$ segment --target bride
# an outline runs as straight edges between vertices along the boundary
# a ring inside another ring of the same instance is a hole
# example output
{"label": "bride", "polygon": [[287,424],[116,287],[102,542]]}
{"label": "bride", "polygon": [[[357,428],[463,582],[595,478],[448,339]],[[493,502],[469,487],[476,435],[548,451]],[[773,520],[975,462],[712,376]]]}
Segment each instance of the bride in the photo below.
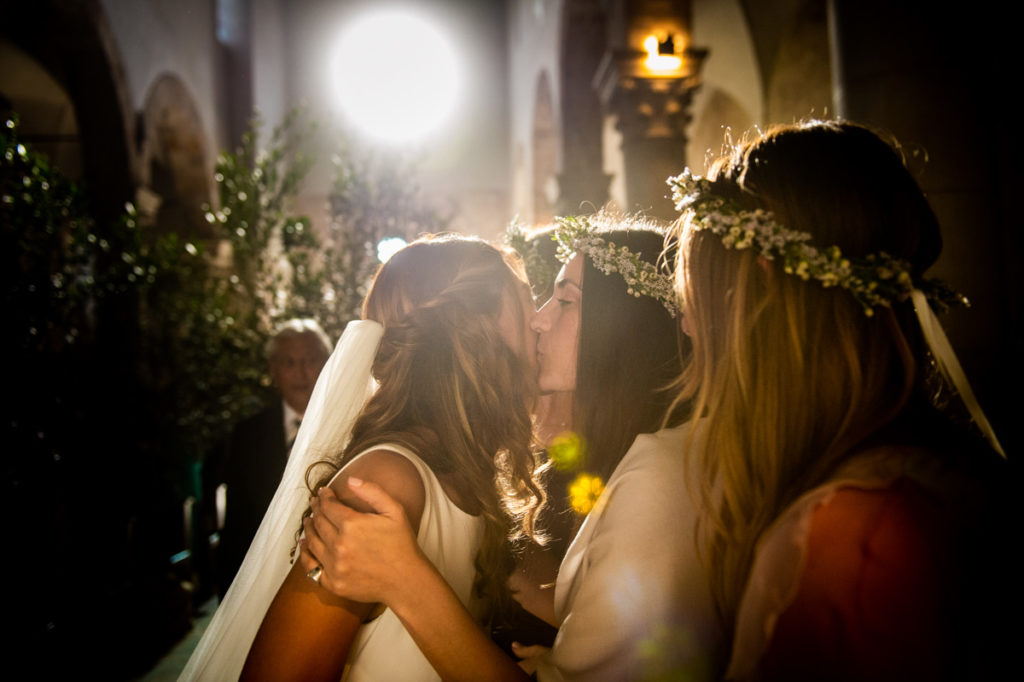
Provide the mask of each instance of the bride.
{"label": "bride", "polygon": [[[317,679],[437,679],[437,675],[409,637],[395,613],[380,606],[335,597],[319,585],[320,569],[307,572],[298,561],[288,567],[288,549],[293,547],[308,494],[303,483],[307,468],[319,478],[315,488],[330,488],[354,508],[369,508],[349,491],[353,480],[373,482],[394,497],[413,527],[420,550],[433,562],[464,608],[485,621],[511,602],[507,582],[513,564],[507,550],[510,535],[532,533],[532,522],[542,494],[534,477],[536,466],[529,409],[533,398],[534,337],[527,324],[533,305],[519,263],[510,255],[474,238],[432,237],[409,244],[380,269],[364,303],[363,320],[349,325],[317,385],[283,481],[243,565],[181,679],[235,679]],[[371,375],[379,387],[366,400]]]}

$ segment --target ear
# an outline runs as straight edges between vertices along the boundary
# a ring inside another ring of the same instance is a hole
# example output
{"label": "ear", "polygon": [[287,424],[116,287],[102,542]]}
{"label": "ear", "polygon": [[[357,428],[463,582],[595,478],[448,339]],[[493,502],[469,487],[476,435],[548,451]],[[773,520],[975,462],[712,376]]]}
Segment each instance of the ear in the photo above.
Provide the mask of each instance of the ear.
{"label": "ear", "polygon": [[688,337],[692,337],[694,333],[692,322],[688,316],[684,314],[680,313],[679,322],[679,326],[682,332]]}

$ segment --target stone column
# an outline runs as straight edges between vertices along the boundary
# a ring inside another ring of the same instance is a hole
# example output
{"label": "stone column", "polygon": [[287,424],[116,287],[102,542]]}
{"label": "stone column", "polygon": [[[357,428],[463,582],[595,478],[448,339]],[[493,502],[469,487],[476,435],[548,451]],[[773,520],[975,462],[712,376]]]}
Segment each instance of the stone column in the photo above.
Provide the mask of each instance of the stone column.
{"label": "stone column", "polygon": [[598,70],[594,83],[606,113],[615,117],[617,129],[621,133],[626,205],[621,207],[628,211],[642,210],[651,215],[671,219],[677,214],[668,197],[666,178],[682,171],[686,163],[687,126],[691,120],[690,108],[693,95],[700,83],[699,72],[708,51],[690,46],[690,11],[688,2],[655,2],[640,0],[612,3],[609,15],[609,47]]}
{"label": "stone column", "polygon": [[617,128],[622,135],[622,151],[624,163],[627,210],[642,210],[651,215],[668,219],[675,218],[676,212],[668,196],[666,178],[682,171],[686,163],[686,128],[691,119],[690,108],[692,97],[698,86],[696,78],[654,79],[626,77],[609,61],[600,75],[604,81],[601,86],[602,98],[607,111],[615,116]]}
{"label": "stone column", "polygon": [[221,64],[221,92],[227,148],[233,149],[240,144],[244,133],[248,130],[254,104],[253,87],[251,30],[252,22],[250,0],[223,0],[216,5],[217,39]]}
{"label": "stone column", "polygon": [[563,12],[563,25],[571,28],[565,31],[560,51],[562,94],[560,100],[562,121],[567,122],[562,128],[562,171],[558,178],[560,194],[555,208],[558,214],[572,214],[587,211],[589,207],[599,208],[607,201],[610,176],[603,172],[602,144],[603,112],[599,97],[592,84],[607,44],[606,14],[602,2],[595,0],[567,0]]}

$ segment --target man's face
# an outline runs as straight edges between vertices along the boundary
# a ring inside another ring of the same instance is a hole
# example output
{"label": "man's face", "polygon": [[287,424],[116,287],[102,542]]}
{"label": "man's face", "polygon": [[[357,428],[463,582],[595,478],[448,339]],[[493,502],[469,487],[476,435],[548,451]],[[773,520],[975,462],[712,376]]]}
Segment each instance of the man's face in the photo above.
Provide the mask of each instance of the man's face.
{"label": "man's face", "polygon": [[270,360],[270,374],[273,382],[288,405],[301,414],[305,412],[317,378],[328,357],[328,353],[316,335],[311,333],[305,333],[300,335],[281,338],[276,344],[276,348]]}

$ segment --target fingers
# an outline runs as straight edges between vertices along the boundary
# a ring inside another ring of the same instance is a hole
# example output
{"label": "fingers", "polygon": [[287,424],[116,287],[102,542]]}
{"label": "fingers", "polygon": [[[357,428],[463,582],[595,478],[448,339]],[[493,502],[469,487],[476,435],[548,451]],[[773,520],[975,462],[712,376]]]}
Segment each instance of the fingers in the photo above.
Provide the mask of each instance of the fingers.
{"label": "fingers", "polygon": [[308,518],[304,520],[305,536],[300,542],[300,551],[299,560],[308,577],[313,578],[309,573],[318,568],[316,581],[321,588],[341,597],[341,587],[346,564],[336,546],[326,544],[316,532],[312,520]]}
{"label": "fingers", "polygon": [[404,508],[382,489],[379,485],[350,476],[347,482],[350,489],[356,496],[368,503],[375,512],[393,519],[404,518]]}
{"label": "fingers", "polygon": [[304,559],[304,555],[308,555],[312,561],[311,565],[307,566],[307,570],[312,568],[317,564],[323,564],[325,561],[330,562],[330,553],[327,545],[316,532],[311,519],[308,518],[303,521],[303,525],[305,532],[305,536],[300,542],[300,549],[304,550],[300,555],[300,559]]}
{"label": "fingers", "polygon": [[548,647],[541,645],[524,645],[518,642],[512,642],[511,647],[513,651],[518,657],[523,658],[531,657],[543,654],[548,650]]}
{"label": "fingers", "polygon": [[531,675],[537,671],[539,657],[548,651],[550,648],[540,645],[523,646],[517,642],[513,642],[511,646],[513,654],[519,658],[519,666],[527,673]]}
{"label": "fingers", "polygon": [[[318,495],[311,500],[311,514],[309,518],[310,524],[304,524],[308,537],[313,534],[326,545],[331,545],[338,541],[342,528],[344,528],[343,511],[348,508],[333,498]],[[332,508],[332,504],[336,507],[340,507],[342,511]],[[333,499],[333,504],[328,500]]]}
{"label": "fingers", "polygon": [[299,541],[299,555],[297,560],[303,567],[307,571],[308,571],[320,564],[320,561],[310,548],[307,540],[304,538]]}
{"label": "fingers", "polygon": [[300,541],[300,561],[307,572],[320,566],[318,584],[328,591],[340,596],[341,580],[348,564],[344,547],[346,542],[353,542],[345,539],[351,534],[352,523],[358,523],[358,517],[365,516],[376,519],[375,515],[362,514],[350,508],[338,499],[332,490],[326,486],[321,488],[311,501],[311,515],[303,520],[304,537]]}
{"label": "fingers", "polygon": [[348,506],[340,500],[331,488],[327,486],[323,486],[318,491],[311,504],[315,515],[321,515],[324,519],[340,530],[344,525],[346,519],[345,512],[351,510]]}
{"label": "fingers", "polygon": [[339,501],[330,488],[323,486],[311,500],[311,515],[302,521],[304,536],[300,542],[300,560],[308,570],[320,564],[325,570],[341,560],[336,556],[338,547],[342,544],[344,531],[351,521],[351,515],[359,514]]}

